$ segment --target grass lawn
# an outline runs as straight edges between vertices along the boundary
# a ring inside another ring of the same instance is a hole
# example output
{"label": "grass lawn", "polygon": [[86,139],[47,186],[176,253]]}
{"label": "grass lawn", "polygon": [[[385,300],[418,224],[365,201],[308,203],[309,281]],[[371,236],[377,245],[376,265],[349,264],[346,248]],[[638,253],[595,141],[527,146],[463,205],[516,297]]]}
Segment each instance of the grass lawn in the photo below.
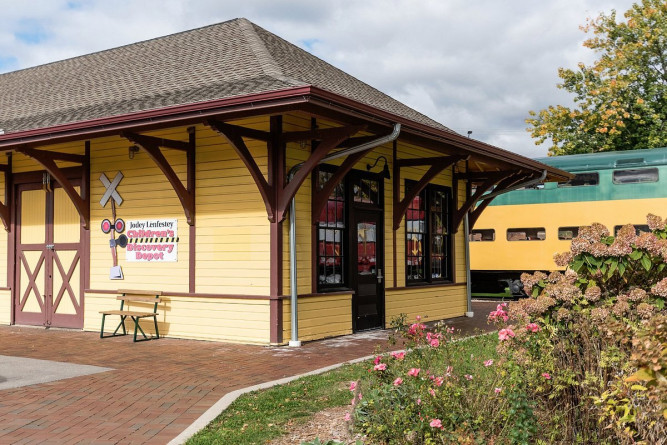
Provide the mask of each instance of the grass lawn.
{"label": "grass lawn", "polygon": [[[349,382],[360,379],[368,373],[369,361],[345,366],[322,374],[305,377],[283,385],[242,395],[235,401],[219,416],[204,429],[191,438],[187,443],[191,445],[198,444],[263,444],[267,441],[285,434],[294,422],[306,422],[311,415],[328,408],[347,405],[350,401]],[[495,357],[496,335],[482,335],[475,337],[453,342],[448,345],[447,361],[459,368],[472,368],[470,363],[471,355],[475,357]]]}
{"label": "grass lawn", "polygon": [[219,416],[204,429],[191,438],[187,443],[188,445],[201,444],[263,444],[268,440],[278,437],[287,432],[287,422],[304,422],[313,414],[328,408],[346,405],[350,402],[349,382],[361,378],[367,371],[368,364],[365,362],[352,365],[346,365],[323,374],[305,377],[283,385],[242,395],[235,401]]}

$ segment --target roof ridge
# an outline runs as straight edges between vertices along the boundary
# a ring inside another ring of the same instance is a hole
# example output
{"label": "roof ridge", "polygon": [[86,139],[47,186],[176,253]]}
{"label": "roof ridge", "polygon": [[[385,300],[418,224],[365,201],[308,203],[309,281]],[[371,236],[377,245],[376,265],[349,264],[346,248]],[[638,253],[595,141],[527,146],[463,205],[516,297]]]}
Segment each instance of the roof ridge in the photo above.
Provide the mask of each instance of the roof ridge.
{"label": "roof ridge", "polygon": [[255,55],[265,75],[287,82],[292,85],[302,85],[303,83],[299,82],[292,78],[285,76],[279,65],[275,60],[258,35],[255,30],[252,22],[245,18],[238,18],[236,20],[247,41],[249,47]]}

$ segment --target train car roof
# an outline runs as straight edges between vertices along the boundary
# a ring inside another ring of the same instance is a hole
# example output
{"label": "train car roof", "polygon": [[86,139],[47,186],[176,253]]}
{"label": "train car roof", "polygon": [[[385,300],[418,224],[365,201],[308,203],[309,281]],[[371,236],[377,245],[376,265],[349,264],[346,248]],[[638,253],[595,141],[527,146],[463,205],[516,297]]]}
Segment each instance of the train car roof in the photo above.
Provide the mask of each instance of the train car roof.
{"label": "train car roof", "polygon": [[621,151],[592,153],[551,157],[537,158],[535,160],[553,167],[570,172],[613,169],[665,165],[667,164],[667,147]]}

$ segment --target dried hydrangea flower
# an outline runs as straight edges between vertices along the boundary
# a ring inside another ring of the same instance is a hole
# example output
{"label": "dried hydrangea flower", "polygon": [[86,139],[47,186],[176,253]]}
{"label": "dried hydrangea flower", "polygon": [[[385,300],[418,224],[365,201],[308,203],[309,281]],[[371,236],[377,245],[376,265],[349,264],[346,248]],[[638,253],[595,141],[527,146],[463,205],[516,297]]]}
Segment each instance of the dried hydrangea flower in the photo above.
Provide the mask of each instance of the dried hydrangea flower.
{"label": "dried hydrangea flower", "polygon": [[647,217],[647,224],[650,230],[660,230],[665,229],[665,223],[662,219],[662,218],[656,215],[652,214],[648,214]]}
{"label": "dried hydrangea flower", "polygon": [[601,291],[600,287],[596,286],[592,286],[587,289],[586,290],[584,296],[585,297],[587,301],[594,302],[599,300],[601,295]]}

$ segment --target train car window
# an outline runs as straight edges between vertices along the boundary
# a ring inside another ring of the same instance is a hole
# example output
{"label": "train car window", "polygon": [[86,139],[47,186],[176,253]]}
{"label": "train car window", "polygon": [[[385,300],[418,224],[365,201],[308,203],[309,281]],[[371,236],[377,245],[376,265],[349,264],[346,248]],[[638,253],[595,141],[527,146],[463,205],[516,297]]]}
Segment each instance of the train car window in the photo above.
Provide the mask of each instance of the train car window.
{"label": "train car window", "polygon": [[615,170],[613,173],[613,184],[619,184],[644,183],[658,182],[659,178],[658,168],[644,168],[642,169],[637,169]]}
{"label": "train car window", "polygon": [[575,174],[574,178],[564,183],[559,183],[557,187],[566,187],[589,186],[599,185],[599,174],[596,172],[587,172],[585,173],[581,173]]}
{"label": "train car window", "polygon": [[511,228],[507,230],[507,241],[540,241],[546,239],[546,232],[544,228]]}
{"label": "train car window", "polygon": [[473,230],[469,236],[470,241],[495,241],[495,229],[476,229],[478,230]]}
{"label": "train car window", "polygon": [[[636,232],[637,236],[638,235],[643,232],[647,233],[652,231],[649,229],[648,225],[634,225]],[[617,225],[615,226],[614,227],[614,236],[616,236],[618,232],[623,226],[621,225]]]}
{"label": "train car window", "polygon": [[558,239],[561,240],[570,240],[578,236],[579,227],[575,227],[573,226],[571,227],[559,227],[558,230]]}

